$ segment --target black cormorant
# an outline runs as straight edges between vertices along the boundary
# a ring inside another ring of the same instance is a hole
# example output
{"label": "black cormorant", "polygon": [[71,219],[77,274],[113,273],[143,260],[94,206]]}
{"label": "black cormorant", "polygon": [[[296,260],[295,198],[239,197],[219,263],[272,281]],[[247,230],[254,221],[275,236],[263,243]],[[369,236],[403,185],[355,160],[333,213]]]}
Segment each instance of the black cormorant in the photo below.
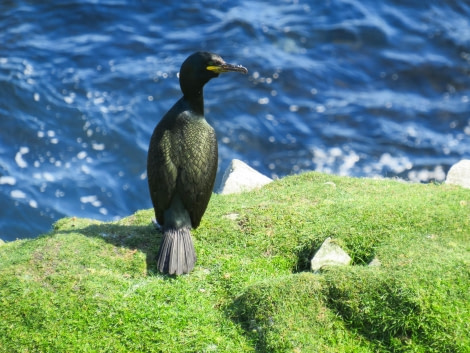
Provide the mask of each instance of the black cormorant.
{"label": "black cormorant", "polygon": [[206,121],[204,115],[203,86],[211,79],[222,73],[234,71],[247,74],[247,69],[241,66],[228,64],[218,55],[207,52],[196,52],[188,57],[181,66],[179,80],[183,96],[163,117],[153,132],[149,146],[147,168],[149,188],[156,218],[162,229],[163,236],[157,260],[158,270],[163,273],[176,274],[189,273],[193,268],[196,261],[196,255],[190,233],[190,228],[197,228],[205,211],[212,193],[218,164],[218,149],[215,131]]}

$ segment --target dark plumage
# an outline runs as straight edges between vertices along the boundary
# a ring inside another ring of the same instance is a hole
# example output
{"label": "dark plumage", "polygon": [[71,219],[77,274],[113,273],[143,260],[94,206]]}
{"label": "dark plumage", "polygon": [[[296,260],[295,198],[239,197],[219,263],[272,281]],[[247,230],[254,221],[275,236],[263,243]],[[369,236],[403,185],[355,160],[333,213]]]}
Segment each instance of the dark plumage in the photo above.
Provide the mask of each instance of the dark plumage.
{"label": "dark plumage", "polygon": [[179,79],[183,96],[163,117],[153,132],[149,146],[147,166],[149,189],[157,221],[162,226],[163,238],[157,260],[157,267],[162,273],[175,274],[189,273],[194,267],[196,256],[189,229],[198,227],[208,204],[213,188],[217,169],[218,149],[215,131],[206,121],[204,115],[203,86],[211,79],[217,77],[221,73],[233,71],[247,73],[246,68],[225,63],[221,57],[215,54],[206,52],[197,52],[188,57],[181,66]]}

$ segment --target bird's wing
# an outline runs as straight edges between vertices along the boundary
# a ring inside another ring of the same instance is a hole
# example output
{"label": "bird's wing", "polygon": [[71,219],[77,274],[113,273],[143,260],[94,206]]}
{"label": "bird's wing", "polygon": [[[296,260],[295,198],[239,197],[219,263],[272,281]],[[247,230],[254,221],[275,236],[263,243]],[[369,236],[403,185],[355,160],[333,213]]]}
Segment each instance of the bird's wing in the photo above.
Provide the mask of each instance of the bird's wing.
{"label": "bird's wing", "polygon": [[178,170],[171,158],[171,140],[169,131],[162,129],[156,129],[152,136],[148,154],[147,171],[149,184],[149,188],[156,218],[160,225],[164,225],[164,212],[170,205],[171,200],[174,194],[178,172]]}
{"label": "bird's wing", "polygon": [[218,149],[216,137],[214,130],[208,124],[197,133],[201,143],[195,144],[191,150],[191,154],[187,156],[188,162],[181,169],[177,189],[184,191],[181,196],[184,205],[190,216],[193,229],[197,228],[206,209],[213,190],[217,169],[218,153]]}

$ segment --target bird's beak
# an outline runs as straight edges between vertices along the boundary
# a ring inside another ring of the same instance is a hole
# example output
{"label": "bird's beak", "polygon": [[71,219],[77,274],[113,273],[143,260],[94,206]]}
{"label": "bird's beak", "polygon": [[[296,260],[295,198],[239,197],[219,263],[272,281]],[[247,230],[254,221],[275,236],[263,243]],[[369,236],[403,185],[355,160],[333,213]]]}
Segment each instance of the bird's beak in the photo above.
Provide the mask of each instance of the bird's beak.
{"label": "bird's beak", "polygon": [[222,63],[224,64],[207,66],[206,69],[213,72],[218,74],[228,72],[239,72],[244,74],[248,74],[248,70],[244,67],[240,65],[235,65],[224,63]]}

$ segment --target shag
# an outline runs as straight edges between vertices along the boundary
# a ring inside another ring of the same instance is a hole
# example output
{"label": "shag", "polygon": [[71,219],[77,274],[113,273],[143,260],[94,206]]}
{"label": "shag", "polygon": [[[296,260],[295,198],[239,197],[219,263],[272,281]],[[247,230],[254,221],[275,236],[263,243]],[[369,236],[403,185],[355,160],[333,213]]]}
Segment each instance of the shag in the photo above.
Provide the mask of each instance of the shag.
{"label": "shag", "polygon": [[156,219],[164,233],[157,258],[157,268],[162,273],[178,275],[189,272],[195,267],[196,255],[190,232],[191,228],[197,228],[206,209],[213,189],[218,163],[218,148],[215,131],[206,120],[204,114],[203,87],[211,79],[217,77],[222,73],[233,72],[248,73],[244,66],[227,64],[220,56],[207,52],[196,52],[188,57],[181,66],[179,77],[180,85],[183,95],[163,117],[154,130],[151,138],[148,152],[147,169],[149,188]]}

